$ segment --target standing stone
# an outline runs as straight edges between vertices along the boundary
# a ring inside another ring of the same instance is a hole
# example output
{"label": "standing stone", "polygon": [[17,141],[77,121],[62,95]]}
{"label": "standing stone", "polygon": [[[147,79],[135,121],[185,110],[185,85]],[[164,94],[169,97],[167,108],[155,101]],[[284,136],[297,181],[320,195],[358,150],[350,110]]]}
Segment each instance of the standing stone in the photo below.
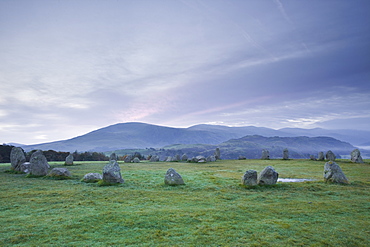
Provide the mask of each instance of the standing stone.
{"label": "standing stone", "polygon": [[150,162],[158,162],[159,161],[159,157],[157,155],[153,155],[152,157],[151,155]]}
{"label": "standing stone", "polygon": [[206,163],[206,158],[204,157],[205,156],[200,155],[196,156],[196,158],[198,161],[196,162],[201,163]]}
{"label": "standing stone", "polygon": [[51,166],[48,163],[46,158],[41,150],[38,150],[32,154],[30,160],[29,174],[31,175],[38,176],[43,176],[47,175],[49,167]]}
{"label": "standing stone", "polygon": [[319,152],[318,155],[318,156],[317,160],[322,161],[324,161],[325,157],[324,159],[324,153],[323,152]]}
{"label": "standing stone", "polygon": [[24,172],[25,173],[29,173],[30,171],[30,164],[31,166],[30,162],[25,162],[21,164],[20,167],[20,171]]}
{"label": "standing stone", "polygon": [[358,149],[354,149],[351,153],[351,161],[355,163],[364,163],[359,150]]}
{"label": "standing stone", "polygon": [[140,163],[140,159],[137,157],[136,156],[133,160],[133,163]]}
{"label": "standing stone", "polygon": [[289,152],[287,148],[286,147],[283,151],[283,160],[289,160]]}
{"label": "standing stone", "polygon": [[165,176],[164,183],[168,185],[183,185],[185,184],[180,174],[178,174],[173,168],[169,168]]}
{"label": "standing stone", "polygon": [[347,179],[339,165],[332,161],[328,161],[330,162],[326,162],[324,166],[324,178],[325,182],[340,183],[345,184],[349,184],[348,179]]}
{"label": "standing stone", "polygon": [[117,162],[118,159],[118,155],[117,157],[116,153],[113,152],[110,156],[109,160],[116,160]]}
{"label": "standing stone", "polygon": [[217,160],[221,159],[220,149],[217,147],[214,153],[214,157],[215,156]]}
{"label": "standing stone", "polygon": [[172,162],[173,160],[174,159],[170,156],[168,156],[165,160],[165,162]]}
{"label": "standing stone", "polygon": [[87,173],[89,174],[85,174],[82,180],[83,182],[90,183],[94,183],[100,180],[102,180],[102,175],[99,173]]}
{"label": "standing stone", "polygon": [[49,173],[47,176],[58,178],[70,178],[71,176],[71,174],[68,169],[64,168],[53,168]]}
{"label": "standing stone", "polygon": [[188,156],[185,154],[183,154],[181,158],[181,161],[187,161],[188,160]]}
{"label": "standing stone", "polygon": [[238,160],[246,160],[246,157],[242,155],[239,155],[238,158]]}
{"label": "standing stone", "polygon": [[124,159],[125,164],[126,163],[130,163],[132,160],[132,156],[131,155],[127,155]]}
{"label": "standing stone", "polygon": [[326,160],[331,161],[335,161],[336,157],[334,153],[330,150],[326,153]]}
{"label": "standing stone", "polygon": [[310,160],[316,161],[316,159],[314,155],[310,155]]}
{"label": "standing stone", "polygon": [[257,171],[253,170],[247,170],[242,178],[242,184],[248,186],[256,186],[257,184]]}
{"label": "standing stone", "polygon": [[121,175],[120,168],[116,160],[111,160],[103,169],[103,181],[106,183],[111,184],[124,183],[124,181]]}
{"label": "standing stone", "polygon": [[22,164],[26,162],[26,159],[22,148],[18,147],[13,147],[10,153],[11,169],[17,171],[22,171],[21,167],[21,163]]}
{"label": "standing stone", "polygon": [[279,175],[274,169],[272,166],[267,166],[260,174],[258,178],[258,184],[261,185],[272,185],[276,184],[276,183],[278,179],[278,175]]}
{"label": "standing stone", "polygon": [[72,154],[70,154],[66,157],[65,161],[65,165],[69,166],[73,165],[73,163],[74,159]]}
{"label": "standing stone", "polygon": [[179,154],[176,154],[173,158],[172,162],[173,161],[179,162],[181,159],[181,158]]}
{"label": "standing stone", "polygon": [[261,159],[264,160],[269,160],[270,159],[269,152],[268,150],[264,149],[262,151],[262,155]]}

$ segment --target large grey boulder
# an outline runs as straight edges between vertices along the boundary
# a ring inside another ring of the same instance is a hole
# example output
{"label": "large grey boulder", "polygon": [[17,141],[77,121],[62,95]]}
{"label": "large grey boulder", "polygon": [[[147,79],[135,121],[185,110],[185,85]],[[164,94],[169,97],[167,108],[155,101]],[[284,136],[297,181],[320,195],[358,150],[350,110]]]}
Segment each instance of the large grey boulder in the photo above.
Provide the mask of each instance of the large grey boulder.
{"label": "large grey boulder", "polygon": [[47,175],[47,176],[57,178],[70,178],[71,176],[71,174],[68,169],[64,168],[53,168]]}
{"label": "large grey boulder", "polygon": [[31,175],[38,176],[46,176],[50,167],[45,156],[44,156],[42,151],[40,150],[38,150],[32,154],[30,160],[29,174]]}
{"label": "large grey boulder", "polygon": [[317,160],[322,161],[326,160],[325,159],[324,154],[323,152],[319,152],[318,155],[318,156]]}
{"label": "large grey boulder", "polygon": [[287,148],[286,147],[283,151],[283,160],[289,160],[289,152]]}
{"label": "large grey boulder", "polygon": [[26,159],[22,148],[18,147],[13,147],[10,154],[11,168],[13,170],[18,171],[22,171],[21,167],[21,163],[22,164],[26,162]]}
{"label": "large grey boulder", "polygon": [[242,179],[242,184],[248,186],[256,186],[257,184],[257,171],[253,170],[247,170],[243,176]]}
{"label": "large grey boulder", "polygon": [[261,159],[264,160],[269,160],[270,158],[269,151],[265,149],[262,150],[262,155]]}
{"label": "large grey boulder", "polygon": [[124,180],[121,175],[120,168],[120,167],[116,160],[111,160],[103,169],[103,181],[106,183],[111,184],[124,183]]}
{"label": "large grey boulder", "polygon": [[140,159],[137,157],[136,156],[133,160],[133,163],[140,163]]}
{"label": "large grey boulder", "polygon": [[279,175],[274,169],[272,166],[267,166],[260,174],[258,177],[258,184],[261,185],[272,185],[276,184],[276,183],[278,179],[278,175]]}
{"label": "large grey boulder", "polygon": [[217,160],[221,159],[220,149],[217,147],[214,153],[214,157],[215,156]]}
{"label": "large grey boulder", "polygon": [[330,150],[329,151],[328,150],[326,154],[325,157],[326,155],[326,160],[331,161],[335,161],[336,157],[334,153]]}
{"label": "large grey boulder", "polygon": [[96,182],[100,180],[102,180],[102,175],[99,173],[87,173],[89,174],[85,174],[82,180],[84,182],[88,183],[92,183]]}
{"label": "large grey boulder", "polygon": [[354,149],[351,153],[351,161],[355,163],[364,163],[363,159],[362,159],[360,151],[358,149]]}
{"label": "large grey boulder", "polygon": [[71,154],[70,154],[66,157],[65,161],[65,165],[69,166],[73,165],[74,159],[73,155]]}
{"label": "large grey boulder", "polygon": [[109,160],[116,160],[117,162],[118,158],[118,155],[117,157],[116,152],[115,154],[114,152],[110,155]]}
{"label": "large grey boulder", "polygon": [[164,181],[165,184],[173,186],[176,185],[183,185],[185,184],[180,174],[175,171],[175,169],[171,168],[169,169],[168,169],[165,176]]}
{"label": "large grey boulder", "polygon": [[165,162],[172,162],[173,161],[173,157],[172,156],[168,156],[165,160]]}
{"label": "large grey boulder", "polygon": [[339,165],[333,161],[328,161],[330,162],[326,162],[324,166],[324,178],[325,182],[339,183],[344,184],[348,184],[349,182]]}

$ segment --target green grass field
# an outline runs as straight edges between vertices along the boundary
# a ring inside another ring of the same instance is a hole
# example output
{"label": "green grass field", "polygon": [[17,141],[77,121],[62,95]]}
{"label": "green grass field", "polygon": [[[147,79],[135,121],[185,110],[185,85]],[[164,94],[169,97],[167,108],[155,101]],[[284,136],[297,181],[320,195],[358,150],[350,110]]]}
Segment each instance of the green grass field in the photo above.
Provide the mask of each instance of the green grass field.
{"label": "green grass field", "polygon": [[[350,181],[350,185],[324,184],[323,179],[323,170],[324,162],[316,162],[305,160],[224,160],[202,164],[180,163],[120,163],[122,176],[125,180],[124,184],[117,186],[101,186],[79,182],[85,173],[102,171],[103,166],[108,162],[79,162],[78,166],[67,166],[74,178],[67,180],[55,180],[48,178],[27,178],[22,174],[12,174],[3,172],[10,169],[10,164],[0,164],[0,246],[370,246],[370,164],[354,164],[343,160],[337,161]],[[254,169],[260,172],[268,165],[273,166],[281,178],[311,178],[317,181],[298,183],[279,183],[273,186],[246,188],[240,185],[241,178],[246,170]],[[186,185],[173,187],[164,185],[163,179],[166,172],[170,166],[182,175]],[[52,167],[62,167],[62,163],[50,162]]]}

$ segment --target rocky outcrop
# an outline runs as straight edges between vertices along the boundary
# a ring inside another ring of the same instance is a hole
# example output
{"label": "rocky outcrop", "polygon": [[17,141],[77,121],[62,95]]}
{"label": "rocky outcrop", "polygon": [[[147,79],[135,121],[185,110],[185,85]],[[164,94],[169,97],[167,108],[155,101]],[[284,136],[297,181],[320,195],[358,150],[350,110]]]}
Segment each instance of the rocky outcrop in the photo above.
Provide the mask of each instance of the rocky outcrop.
{"label": "rocky outcrop", "polygon": [[364,163],[363,159],[362,159],[360,151],[358,149],[354,149],[351,153],[351,161],[355,163]]}
{"label": "rocky outcrop", "polygon": [[164,181],[165,184],[173,186],[176,185],[183,185],[185,184],[180,174],[179,174],[174,170],[176,169],[171,168],[169,169],[168,169],[165,176]]}
{"label": "rocky outcrop", "polygon": [[72,154],[70,154],[66,157],[65,161],[65,165],[70,166],[72,166],[74,161],[74,158]]}
{"label": "rocky outcrop", "polygon": [[348,184],[349,182],[342,170],[338,164],[332,161],[328,161],[330,162],[326,162],[324,166],[324,178],[325,182],[339,183],[344,184]]}
{"label": "rocky outcrop", "polygon": [[257,171],[253,170],[247,170],[242,178],[242,184],[248,186],[256,186],[257,184]]}
{"label": "rocky outcrop", "polygon": [[279,175],[274,169],[272,166],[267,166],[260,174],[258,177],[258,184],[261,185],[272,185],[276,184],[276,183],[278,179],[278,175]]}
{"label": "rocky outcrop", "polygon": [[121,175],[120,168],[116,160],[111,160],[103,169],[103,179],[104,183],[109,184],[125,183],[124,182],[124,180]]}
{"label": "rocky outcrop", "polygon": [[32,154],[30,159],[29,174],[35,176],[46,176],[50,167],[45,156],[44,156],[42,151],[40,150],[38,150]]}
{"label": "rocky outcrop", "polygon": [[26,162],[26,159],[22,148],[18,147],[13,147],[10,153],[11,169],[17,171],[22,171],[21,167],[21,163],[22,164]]}

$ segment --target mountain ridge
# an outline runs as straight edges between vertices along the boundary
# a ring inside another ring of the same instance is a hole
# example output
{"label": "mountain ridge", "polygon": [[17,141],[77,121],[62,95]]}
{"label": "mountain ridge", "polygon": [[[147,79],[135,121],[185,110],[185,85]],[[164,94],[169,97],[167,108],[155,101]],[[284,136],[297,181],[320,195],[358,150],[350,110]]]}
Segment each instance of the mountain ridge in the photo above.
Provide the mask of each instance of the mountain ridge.
{"label": "mountain ridge", "polygon": [[[267,137],[279,136],[282,137],[306,136],[311,137],[322,136],[326,136],[341,140],[353,144],[364,143],[370,139],[370,132],[364,131],[341,130],[337,132],[333,130],[315,129],[284,128],[276,130],[264,127],[249,126],[239,127],[233,127],[218,125],[211,125],[203,124],[191,126],[187,128],[179,128],[156,125],[138,122],[130,122],[126,123],[118,123],[92,131],[83,135],[69,139],[46,143],[22,146],[26,152],[35,149],[65,151],[71,152],[76,151],[108,151],[121,149],[148,148],[159,148],[167,145],[176,144],[210,144],[215,145],[229,140],[243,137],[249,135],[259,135]],[[357,140],[354,143],[347,140]],[[342,137],[342,139],[335,137],[337,136]],[[351,135],[352,131],[355,135]]]}

